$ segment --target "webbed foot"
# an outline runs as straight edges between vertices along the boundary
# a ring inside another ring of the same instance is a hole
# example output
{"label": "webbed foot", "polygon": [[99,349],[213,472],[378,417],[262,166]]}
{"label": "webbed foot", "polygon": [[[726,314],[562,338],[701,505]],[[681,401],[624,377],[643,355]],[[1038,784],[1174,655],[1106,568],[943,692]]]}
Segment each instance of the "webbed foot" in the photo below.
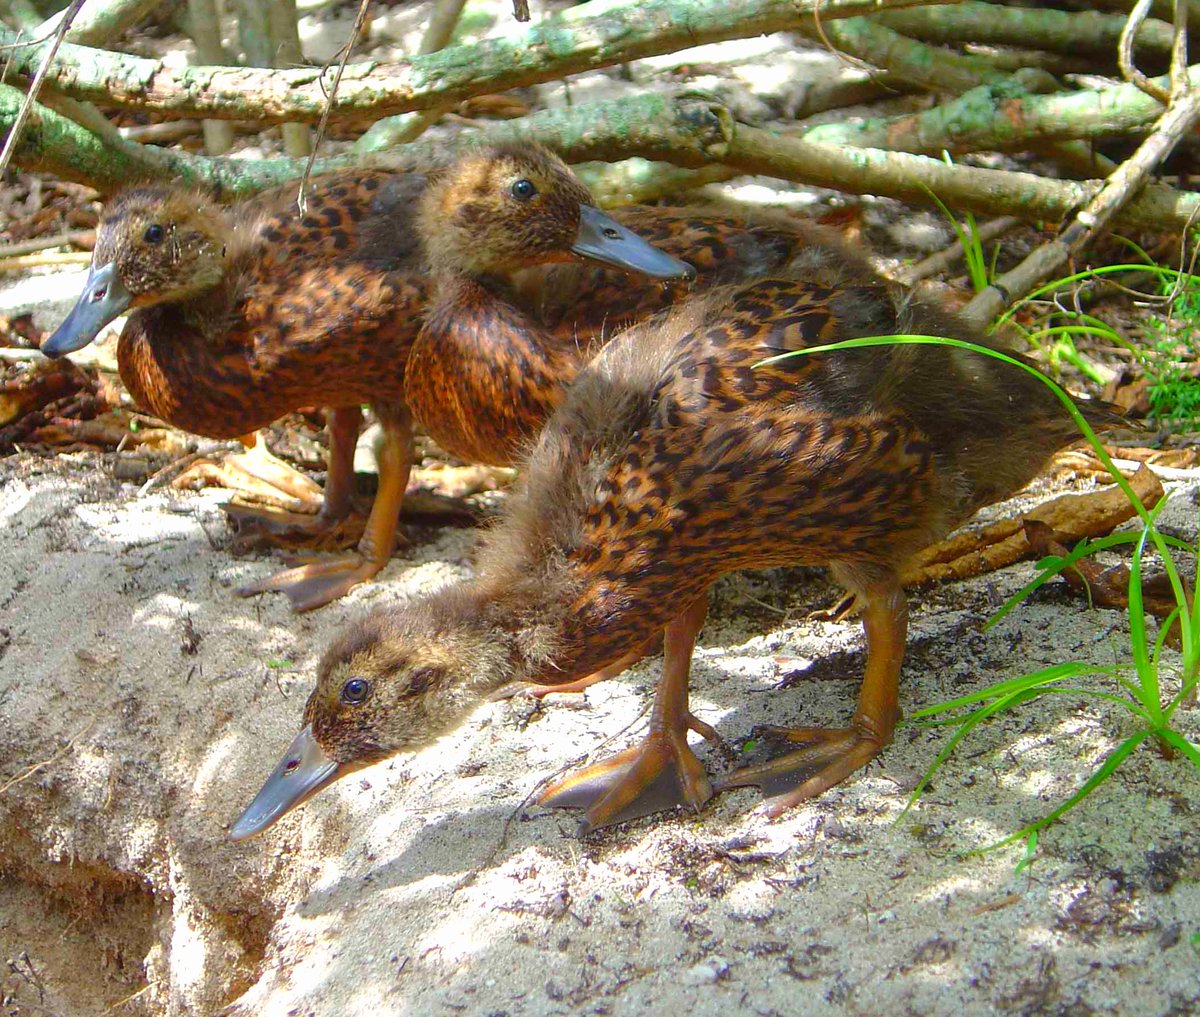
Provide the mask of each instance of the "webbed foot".
{"label": "webbed foot", "polygon": [[665,628],[664,661],[646,738],[639,744],[555,783],[540,796],[538,803],[553,807],[582,808],[586,810],[577,832],[581,836],[599,828],[684,804],[697,811],[712,797],[713,790],[704,768],[686,743],[689,730],[720,746],[721,740],[713,728],[697,719],[688,709],[688,676],[693,649],[707,612],[707,598],[703,594]]}
{"label": "webbed foot", "polygon": [[539,804],[560,808],[582,808],[586,810],[578,829],[579,837],[603,827],[684,805],[698,812],[713,795],[713,788],[703,767],[687,743],[687,732],[691,730],[718,744],[721,739],[711,727],[686,712],[679,727],[652,729],[641,743],[567,777],[550,786],[538,799]]}
{"label": "webbed foot", "polygon": [[822,794],[865,765],[882,750],[891,737],[871,732],[866,725],[847,728],[762,728],[754,732],[769,740],[802,745],[764,763],[742,768],[714,782],[714,791],[718,793],[737,787],[758,786],[767,800],[766,812],[772,819],[801,802]]}
{"label": "webbed foot", "polygon": [[387,559],[380,560],[368,558],[356,551],[346,554],[314,561],[288,569],[234,590],[236,596],[247,597],[274,591],[286,593],[295,612],[304,612],[324,605],[343,596],[356,586],[373,578],[386,563]]}
{"label": "webbed foot", "polygon": [[751,785],[760,787],[767,798],[766,812],[772,819],[801,802],[820,795],[868,763],[890,743],[899,714],[898,683],[905,646],[907,611],[904,595],[894,574],[882,573],[872,581],[851,587],[863,604],[863,619],[867,648],[867,661],[858,703],[850,728],[797,728],[775,727],[763,729],[766,737],[799,746],[763,764],[742,768],[715,782],[715,792]]}

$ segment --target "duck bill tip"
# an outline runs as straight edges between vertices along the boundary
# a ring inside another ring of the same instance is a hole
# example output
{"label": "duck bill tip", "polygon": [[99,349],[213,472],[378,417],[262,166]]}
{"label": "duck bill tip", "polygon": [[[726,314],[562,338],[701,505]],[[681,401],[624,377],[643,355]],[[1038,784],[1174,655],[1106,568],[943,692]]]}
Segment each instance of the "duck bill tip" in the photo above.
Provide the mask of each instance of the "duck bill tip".
{"label": "duck bill tip", "polygon": [[119,278],[114,262],[101,266],[91,265],[83,292],[64,320],[55,331],[41,346],[41,352],[49,358],[56,359],[86,346],[94,340],[102,329],[127,310],[133,298]]}
{"label": "duck bill tip", "polygon": [[310,726],[306,726],[294,739],[255,797],[230,827],[229,838],[235,841],[243,841],[266,831],[288,812],[302,804],[345,773],[350,768],[330,757],[317,741]]}
{"label": "duck bill tip", "polygon": [[581,258],[652,278],[666,280],[690,280],[695,278],[695,270],[690,264],[665,253],[594,206],[582,205],[580,209],[579,228],[570,250]]}

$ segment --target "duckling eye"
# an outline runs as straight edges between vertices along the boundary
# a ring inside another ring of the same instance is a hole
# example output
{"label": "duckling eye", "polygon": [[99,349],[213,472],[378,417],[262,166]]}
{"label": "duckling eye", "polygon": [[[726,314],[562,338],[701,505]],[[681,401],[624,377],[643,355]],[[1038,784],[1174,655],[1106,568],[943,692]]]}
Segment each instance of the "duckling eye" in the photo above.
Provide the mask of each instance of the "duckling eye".
{"label": "duckling eye", "polygon": [[539,193],[532,181],[523,178],[516,181],[512,184],[511,192],[514,198],[521,201],[529,201]]}
{"label": "duckling eye", "polygon": [[347,705],[358,705],[365,701],[370,691],[370,683],[365,679],[358,677],[353,677],[346,681],[342,689],[341,698]]}
{"label": "duckling eye", "polygon": [[145,242],[151,244],[158,244],[164,239],[164,230],[163,226],[157,223],[153,223],[146,227],[143,237]]}

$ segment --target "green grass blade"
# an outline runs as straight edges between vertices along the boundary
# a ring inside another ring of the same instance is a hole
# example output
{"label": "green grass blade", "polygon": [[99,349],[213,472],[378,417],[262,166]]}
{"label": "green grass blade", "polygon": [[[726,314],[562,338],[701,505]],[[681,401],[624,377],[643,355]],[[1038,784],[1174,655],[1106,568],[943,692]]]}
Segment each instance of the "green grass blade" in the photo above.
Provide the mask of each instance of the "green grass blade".
{"label": "green grass blade", "polygon": [[1032,688],[1086,675],[1110,673],[1111,668],[1103,666],[1086,664],[1082,662],[1066,662],[1000,682],[981,690],[914,711],[908,718],[910,722],[972,705]]}
{"label": "green grass blade", "polygon": [[1132,735],[1120,744],[1104,761],[1082,786],[1044,817],[1028,825],[1012,835],[981,850],[989,851],[998,849],[1025,838],[1031,834],[1045,829],[1081,803],[1094,792],[1152,732],[1145,730]]}

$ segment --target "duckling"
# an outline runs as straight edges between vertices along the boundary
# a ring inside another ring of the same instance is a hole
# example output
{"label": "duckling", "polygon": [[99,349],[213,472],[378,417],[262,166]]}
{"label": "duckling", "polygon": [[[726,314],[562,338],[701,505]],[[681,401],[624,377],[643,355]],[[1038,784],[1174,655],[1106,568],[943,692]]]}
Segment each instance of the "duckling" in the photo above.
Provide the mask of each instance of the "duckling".
{"label": "duckling", "polygon": [[[717,209],[630,207],[613,211],[622,224],[666,254],[689,262],[695,271],[695,279],[668,281],[660,286],[630,285],[629,279],[593,266],[605,259],[597,248],[591,262],[521,272],[528,259],[530,235],[564,197],[585,204],[592,199],[563,163],[547,150],[531,149],[524,158],[539,163],[507,193],[492,185],[480,186],[477,178],[506,177],[501,153],[493,166],[481,161],[474,176],[456,173],[431,183],[422,197],[416,222],[435,289],[424,322],[411,351],[405,382],[406,401],[438,445],[464,460],[500,466],[516,465],[579,371],[606,341],[625,327],[684,298],[692,289],[757,278],[778,270],[805,272],[818,282],[841,247],[830,247],[825,230],[779,214]],[[505,207],[524,212],[524,222],[513,222]]]}
{"label": "duckling", "polygon": [[[907,609],[900,578],[912,556],[984,505],[1012,494],[1032,479],[1054,451],[1076,437],[1069,418],[1046,388],[1023,371],[979,355],[945,347],[894,346],[787,358],[764,365],[767,357],[861,335],[925,333],[992,342],[901,288],[887,285],[851,254],[830,244],[821,283],[787,273],[715,289],[616,337],[582,370],[536,442],[519,487],[479,555],[477,575],[394,609],[371,613],[335,639],[322,658],[301,730],[264,786],[230,830],[235,839],[255,835],[333,780],[398,752],[418,750],[451,731],[496,689],[515,679],[556,686],[598,670],[663,632],[665,652],[648,733],[639,744],[550,786],[540,799],[546,805],[584,809],[580,833],[682,804],[696,810],[727,787],[758,786],[772,816],[837,784],[878,755],[891,740],[899,711],[897,687],[906,643]],[[775,728],[791,748],[777,758],[713,781],[686,742],[691,730],[712,741],[718,734],[688,710],[688,671],[712,583],[727,572],[787,564],[825,564],[862,602],[867,658],[856,709],[845,728]]]}
{"label": "duckling", "polygon": [[[92,265],[83,296],[42,350],[54,358],[87,344],[118,314],[129,314],[117,351],[122,380],[139,405],[178,427],[215,437],[242,436],[303,405],[330,405],[330,466],[322,511],[307,522],[285,521],[279,533],[319,536],[339,526],[351,510],[352,458],[364,403],[371,406],[382,425],[379,489],[357,551],[283,572],[239,591],[242,595],[281,589],[300,612],[324,604],[377,573],[390,558],[412,458],[412,419],[402,391],[404,372],[429,289],[411,217],[427,181],[420,174],[359,170],[314,180],[305,215],[298,214],[291,189],[283,188],[227,210],[199,192],[156,186],[132,187],[110,202],[101,221]],[[687,278],[691,267],[664,255],[589,204],[586,192],[576,186],[532,223],[521,206],[512,221],[523,230],[524,253],[514,265],[585,257],[660,278]],[[511,191],[516,182],[539,171],[518,152],[485,150],[464,156],[447,175]],[[487,182],[473,171],[480,163],[495,167]]]}

